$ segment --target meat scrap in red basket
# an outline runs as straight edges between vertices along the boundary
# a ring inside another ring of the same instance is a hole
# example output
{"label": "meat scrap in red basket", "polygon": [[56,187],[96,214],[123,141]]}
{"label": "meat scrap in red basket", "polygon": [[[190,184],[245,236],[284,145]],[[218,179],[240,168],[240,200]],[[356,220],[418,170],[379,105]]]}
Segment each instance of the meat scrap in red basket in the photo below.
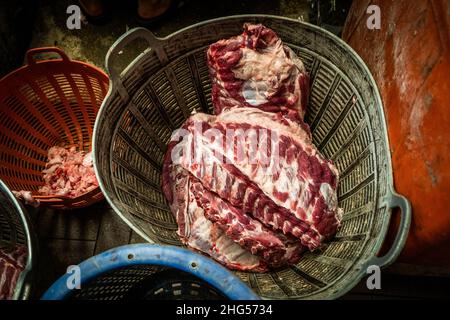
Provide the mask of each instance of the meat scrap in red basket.
{"label": "meat scrap in red basket", "polygon": [[[48,154],[48,161],[43,172],[44,185],[39,188],[36,195],[45,196],[65,196],[74,198],[91,191],[99,186],[96,178],[93,166],[92,152],[77,151],[75,147],[67,148],[55,146],[49,149]],[[16,197],[25,201],[25,203],[35,206],[39,205],[39,200],[34,198],[30,191],[13,191]]]}
{"label": "meat scrap in red basket", "polygon": [[297,263],[304,251],[316,249],[334,236],[340,226],[341,214],[337,199],[338,171],[332,162],[324,157],[313,144],[309,126],[303,121],[308,97],[308,76],[301,61],[292,50],[285,46],[273,31],[261,25],[244,24],[244,34],[227,40],[221,40],[209,47],[207,55],[213,85],[212,99],[216,116],[196,112],[173,135],[164,159],[163,172],[163,190],[178,224],[178,233],[183,243],[194,249],[207,254],[231,269],[261,272]]}
{"label": "meat scrap in red basket", "polygon": [[27,253],[27,248],[21,245],[17,245],[14,249],[0,248],[0,300],[11,299],[13,298],[15,288],[19,277],[21,273],[24,269],[26,265]]}

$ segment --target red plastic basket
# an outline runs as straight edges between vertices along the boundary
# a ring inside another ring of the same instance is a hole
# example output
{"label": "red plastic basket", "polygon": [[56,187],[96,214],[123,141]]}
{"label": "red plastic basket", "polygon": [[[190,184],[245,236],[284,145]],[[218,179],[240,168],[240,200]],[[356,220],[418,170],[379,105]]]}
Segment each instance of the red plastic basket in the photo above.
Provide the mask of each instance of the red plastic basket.
{"label": "red plastic basket", "polygon": [[[30,49],[26,55],[27,61],[26,65],[9,74],[0,80],[0,177],[12,190],[30,190],[43,205],[63,209],[73,209],[87,206],[103,199],[100,187],[78,197],[72,198],[65,196],[38,196],[37,189],[44,184],[42,171],[45,167],[49,148],[56,145],[74,146],[79,150],[90,151],[92,146],[92,134],[97,113],[108,89],[109,80],[107,75],[98,68],[82,62],[70,60],[61,49],[53,47]],[[57,53],[61,59],[35,61],[34,56],[39,53]]]}

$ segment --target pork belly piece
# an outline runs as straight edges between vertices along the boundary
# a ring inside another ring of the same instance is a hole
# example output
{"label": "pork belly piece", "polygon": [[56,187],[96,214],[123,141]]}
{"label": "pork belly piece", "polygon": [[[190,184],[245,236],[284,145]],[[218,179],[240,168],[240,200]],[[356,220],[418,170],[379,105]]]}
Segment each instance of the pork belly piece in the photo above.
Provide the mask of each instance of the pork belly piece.
{"label": "pork belly piece", "polygon": [[303,117],[305,113],[308,99],[309,85],[309,77],[302,62],[290,48],[284,44],[274,31],[260,24],[250,24],[246,23],[242,34],[231,38],[218,41],[209,47],[207,53],[207,60],[212,83],[212,100],[216,115],[224,110],[237,107],[256,107],[266,111],[280,111],[285,108],[295,110]]}

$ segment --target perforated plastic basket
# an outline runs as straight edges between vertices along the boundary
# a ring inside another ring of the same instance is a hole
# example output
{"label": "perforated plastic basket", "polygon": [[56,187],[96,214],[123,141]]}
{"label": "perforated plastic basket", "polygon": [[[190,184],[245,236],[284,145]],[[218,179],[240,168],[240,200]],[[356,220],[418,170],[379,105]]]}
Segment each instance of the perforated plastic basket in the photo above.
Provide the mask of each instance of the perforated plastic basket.
{"label": "perforated plastic basket", "polygon": [[13,250],[20,246],[25,246],[27,250],[26,266],[20,275],[15,287],[14,294],[12,298],[21,300],[29,298],[33,287],[33,269],[35,265],[36,257],[36,238],[27,214],[23,207],[17,200],[2,180],[0,180],[0,248]]}
{"label": "perforated plastic basket", "polygon": [[[285,299],[336,298],[348,291],[364,276],[368,265],[386,266],[394,261],[403,247],[408,232],[411,216],[411,209],[408,200],[394,192],[388,140],[382,104],[375,82],[363,62],[348,45],[330,33],[315,26],[290,19],[272,16],[247,15],[221,18],[197,24],[160,39],[145,29],[132,29],[116,41],[106,56],[106,66],[110,76],[110,89],[99,113],[94,132],[95,169],[100,179],[100,185],[107,199],[119,216],[148,241],[165,244],[181,245],[176,233],[177,225],[161,190],[161,169],[166,146],[174,129],[179,128],[193,110],[212,112],[211,87],[206,60],[206,49],[212,42],[240,34],[245,22],[261,23],[275,31],[285,43],[301,57],[311,77],[311,91],[306,120],[311,126],[314,143],[326,157],[333,160],[340,172],[340,182],[338,190],[339,206],[344,209],[343,223],[335,238],[320,251],[306,254],[296,266],[263,274],[236,272],[239,276],[262,297]],[[149,46],[120,74],[115,69],[116,59],[132,40],[140,38]],[[394,244],[385,257],[376,256],[384,240],[393,207],[401,207],[401,221]]]}
{"label": "perforated plastic basket", "polygon": [[[33,191],[34,195],[43,205],[63,209],[72,209],[88,206],[104,198],[99,187],[91,191],[75,198],[64,196],[40,196],[36,191],[44,183],[42,171],[45,167],[50,147],[58,145],[89,151],[92,147],[91,142],[95,119],[108,87],[108,77],[103,71],[86,63],[70,60],[63,51],[55,47],[30,49],[26,54],[27,64],[4,77],[0,81],[0,178],[13,190]],[[43,53],[56,53],[61,59],[35,61],[35,55]]]}
{"label": "perforated plastic basket", "polygon": [[112,249],[91,258],[79,264],[80,290],[75,290],[67,286],[74,274],[66,274],[56,281],[41,297],[45,300],[60,300],[64,299],[77,300],[142,300],[159,299],[163,300],[212,299],[239,299],[254,300],[260,298],[238,278],[222,266],[199,254],[177,247],[146,244],[134,244]]}

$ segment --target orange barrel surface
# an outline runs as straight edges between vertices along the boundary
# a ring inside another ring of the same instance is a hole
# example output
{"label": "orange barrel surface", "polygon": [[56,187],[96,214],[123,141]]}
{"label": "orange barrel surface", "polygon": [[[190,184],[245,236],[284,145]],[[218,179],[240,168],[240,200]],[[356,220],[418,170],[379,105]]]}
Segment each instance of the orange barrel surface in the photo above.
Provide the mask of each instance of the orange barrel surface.
{"label": "orange barrel surface", "polygon": [[[372,1],[360,0],[353,2],[343,33],[343,39],[351,45],[367,64],[377,83],[382,97],[388,129],[396,190],[410,199],[413,209],[413,220],[409,237],[405,248],[399,260],[403,262],[446,267],[450,266],[450,52],[450,1],[444,0],[416,1],[400,1],[384,0]],[[372,12],[367,13],[368,5],[378,5],[380,14],[381,28],[372,30],[367,27],[367,21]]]}

